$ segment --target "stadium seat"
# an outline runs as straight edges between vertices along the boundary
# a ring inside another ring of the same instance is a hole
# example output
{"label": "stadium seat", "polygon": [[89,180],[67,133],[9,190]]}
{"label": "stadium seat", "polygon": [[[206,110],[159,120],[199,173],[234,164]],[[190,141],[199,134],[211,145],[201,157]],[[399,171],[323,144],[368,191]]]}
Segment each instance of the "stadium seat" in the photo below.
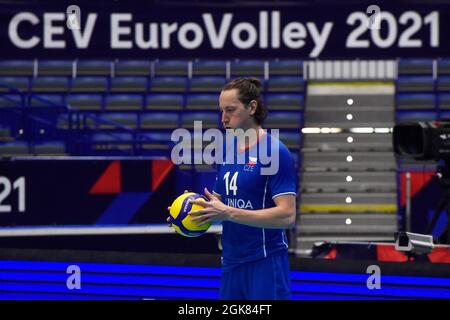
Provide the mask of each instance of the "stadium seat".
{"label": "stadium seat", "polygon": [[21,97],[19,94],[0,94],[0,108],[9,107],[18,107],[22,106],[22,102]]}
{"label": "stadium seat", "polygon": [[298,150],[300,149],[300,145],[301,137],[300,130],[296,131],[298,132],[286,132],[284,131],[279,133],[279,139],[290,149],[294,150]]}
{"label": "stadium seat", "polygon": [[151,66],[150,61],[146,60],[120,60],[115,62],[115,76],[150,76]]}
{"label": "stadium seat", "polygon": [[218,112],[219,112],[219,107],[218,94],[190,94],[187,96],[186,109],[195,110],[214,110]]}
{"label": "stadium seat", "polygon": [[226,82],[226,78],[224,77],[211,77],[205,76],[207,77],[193,77],[190,81],[190,92],[216,92],[218,95],[225,84]]}
{"label": "stadium seat", "polygon": [[193,62],[193,76],[217,76],[226,77],[227,75],[227,70],[226,64],[227,64],[225,60],[198,60]]}
{"label": "stadium seat", "polygon": [[116,77],[111,79],[111,92],[146,92],[147,90],[147,78],[143,77]]}
{"label": "stadium seat", "polygon": [[141,115],[141,119],[140,128],[143,129],[176,129],[178,126],[178,113],[162,112],[151,112],[147,113]]}
{"label": "stadium seat", "polygon": [[401,93],[397,95],[397,109],[401,110],[414,109],[435,109],[435,94],[413,94]]}
{"label": "stadium seat", "polygon": [[30,97],[30,106],[33,107],[65,107],[64,97],[60,94],[35,94]]}
{"label": "stadium seat", "polygon": [[438,100],[439,108],[442,109],[450,109],[450,94],[441,94],[438,96]]}
{"label": "stadium seat", "polygon": [[57,156],[62,156],[67,154],[66,151],[66,146],[64,142],[62,141],[47,141],[43,142],[37,143],[34,146],[34,154],[39,155],[45,155],[50,156],[48,155]]}
{"label": "stadium seat", "polygon": [[188,61],[178,60],[158,60],[154,62],[154,75],[155,77],[164,76],[180,76],[187,77],[188,75]]}
{"label": "stadium seat", "polygon": [[34,74],[34,61],[32,60],[1,60],[0,63],[0,76],[33,76]]}
{"label": "stadium seat", "polygon": [[21,155],[30,155],[30,152],[29,147],[27,142],[21,141],[12,141],[14,142],[10,142],[0,143],[0,157],[7,157]]}
{"label": "stadium seat", "polygon": [[112,94],[107,96],[106,97],[105,110],[109,111],[116,110],[114,111],[121,110],[142,110],[142,95],[132,94],[126,95],[128,94]]}
{"label": "stadium seat", "polygon": [[112,62],[107,60],[81,60],[77,62],[77,69],[76,76],[111,76]]}
{"label": "stadium seat", "polygon": [[301,129],[301,114],[297,112],[279,112],[271,111],[268,116],[264,123],[266,128],[282,129],[286,128],[287,129]]}
{"label": "stadium seat", "polygon": [[303,61],[299,60],[274,60],[269,62],[269,79],[273,76],[303,76]]}
{"label": "stadium seat", "polygon": [[67,92],[68,90],[69,85],[69,81],[67,77],[38,77],[32,79],[32,89],[31,87],[32,92],[44,92],[48,93],[59,92]]}
{"label": "stadium seat", "polygon": [[443,76],[450,75],[450,59],[448,58],[444,59],[439,59],[437,63],[437,70],[438,76]]}
{"label": "stadium seat", "polygon": [[437,116],[436,112],[427,112],[416,111],[412,112],[397,112],[396,114],[397,122],[406,121],[429,121],[436,120]]}
{"label": "stadium seat", "polygon": [[187,78],[183,77],[156,77],[151,80],[151,91],[154,92],[185,92],[185,91],[187,87]]}
{"label": "stadium seat", "polygon": [[264,77],[264,60],[236,60],[231,62],[231,78],[240,77]]}
{"label": "stadium seat", "polygon": [[182,94],[171,94],[150,94],[146,96],[146,109],[151,110],[181,110],[183,107],[183,100],[184,98]]}
{"label": "stadium seat", "polygon": [[10,128],[6,127],[0,125],[0,142],[9,141],[13,140],[15,138],[11,137],[11,132]]}
{"label": "stadium seat", "polygon": [[102,93],[108,91],[108,79],[105,77],[87,77],[89,76],[83,77],[79,77],[72,79],[71,92],[88,93],[95,92]]}
{"label": "stadium seat", "polygon": [[120,125],[129,129],[133,129],[137,128],[138,124],[138,115],[135,113],[116,113],[103,113],[99,115],[98,127],[101,129],[120,129]]}
{"label": "stadium seat", "polygon": [[73,77],[73,71],[74,62],[70,60],[38,60],[38,67],[37,76],[62,76]]}
{"label": "stadium seat", "polygon": [[270,77],[267,82],[267,92],[303,92],[305,87],[304,81],[302,77],[293,77],[289,76],[283,77],[275,76],[277,77]]}
{"label": "stadium seat", "polygon": [[437,91],[446,91],[450,92],[450,76],[444,76],[442,77],[438,77],[437,80]]}
{"label": "stadium seat", "polygon": [[189,129],[194,128],[194,121],[201,121],[201,124],[203,129],[212,128],[219,128],[218,124],[220,115],[218,112],[211,112],[213,113],[207,112],[187,112],[182,114],[182,126],[183,128],[187,128]]}
{"label": "stadium seat", "polygon": [[13,93],[18,91],[16,90],[18,90],[22,92],[27,92],[29,87],[29,79],[26,77],[0,77],[0,92],[9,92]]}
{"label": "stadium seat", "polygon": [[269,110],[299,110],[303,109],[304,99],[301,94],[288,94],[270,93],[265,94],[265,101],[266,105]]}
{"label": "stadium seat", "polygon": [[108,151],[114,154],[114,150],[129,150],[133,149],[134,138],[132,133],[124,132],[100,132],[102,133],[97,132],[87,137],[91,140],[93,149],[99,152],[103,153]]}
{"label": "stadium seat", "polygon": [[398,72],[399,76],[408,75],[422,75],[433,76],[433,59],[400,59],[398,66]]}
{"label": "stadium seat", "polygon": [[141,143],[141,147],[145,150],[168,150],[170,146],[173,142],[171,140],[171,133],[165,132],[147,132],[140,135]]}
{"label": "stadium seat", "polygon": [[96,110],[101,110],[102,108],[102,95],[98,94],[70,94],[69,96],[68,94],[66,100],[68,105],[74,109],[82,111],[87,110],[91,111]]}
{"label": "stadium seat", "polygon": [[433,79],[431,76],[413,76],[409,77],[399,77],[397,84],[397,92],[419,91],[432,91],[434,90],[434,86]]}

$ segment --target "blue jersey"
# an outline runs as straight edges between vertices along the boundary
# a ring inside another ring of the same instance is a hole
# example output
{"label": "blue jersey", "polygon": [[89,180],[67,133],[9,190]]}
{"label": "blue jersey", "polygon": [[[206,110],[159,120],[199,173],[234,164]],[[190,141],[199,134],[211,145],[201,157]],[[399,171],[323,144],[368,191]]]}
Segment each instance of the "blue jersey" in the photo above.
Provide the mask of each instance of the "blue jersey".
{"label": "blue jersey", "polygon": [[[276,138],[267,133],[259,139],[258,143],[246,150],[230,151],[235,153],[233,161],[229,161],[229,154],[224,155],[225,160],[222,164],[218,164],[216,182],[213,189],[215,193],[220,195],[223,203],[230,206],[250,210],[256,210],[275,207],[274,198],[281,195],[291,194],[296,196],[296,175],[294,171],[292,158],[290,152],[285,145],[278,140],[271,140]],[[227,221],[224,221],[222,239],[222,271],[225,272],[240,264],[261,259],[280,251],[287,250],[288,246],[284,229],[259,228]],[[258,150],[268,150],[263,153],[273,156],[272,141],[278,142],[277,146],[279,167],[275,174],[261,175],[261,168],[271,166],[259,156]],[[244,158],[244,163],[237,164],[238,157]],[[226,152],[230,152],[229,148]]]}

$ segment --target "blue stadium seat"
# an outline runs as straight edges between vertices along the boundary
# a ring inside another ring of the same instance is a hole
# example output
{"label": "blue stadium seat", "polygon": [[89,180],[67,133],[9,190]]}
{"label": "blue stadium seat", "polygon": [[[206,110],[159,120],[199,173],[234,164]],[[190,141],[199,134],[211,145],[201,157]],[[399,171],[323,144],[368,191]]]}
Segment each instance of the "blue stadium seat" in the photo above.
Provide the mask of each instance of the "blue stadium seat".
{"label": "blue stadium seat", "polygon": [[188,61],[178,60],[158,60],[154,62],[154,75],[155,77],[164,76],[180,76],[187,77],[188,75]]}
{"label": "blue stadium seat", "polygon": [[178,113],[160,112],[151,112],[147,113],[141,115],[141,119],[140,128],[143,129],[176,129],[178,126]]}
{"label": "blue stadium seat", "polygon": [[183,100],[184,98],[182,94],[148,94],[146,98],[146,109],[153,110],[181,110],[183,107]]}
{"label": "blue stadium seat", "polygon": [[445,76],[450,75],[450,58],[442,58],[444,59],[439,59],[437,65],[437,69],[438,76]]}
{"label": "blue stadium seat", "polygon": [[108,91],[108,79],[105,77],[91,77],[87,76],[85,77],[81,76],[73,79],[72,80],[71,92],[88,93],[96,92],[101,93]]}
{"label": "blue stadium seat", "polygon": [[91,111],[96,110],[101,110],[102,108],[102,95],[98,94],[69,94],[71,95],[67,95],[66,100],[68,105],[72,108],[78,110],[87,110]]}
{"label": "blue stadium seat", "polygon": [[438,98],[439,108],[442,109],[450,109],[450,94],[439,94]]}
{"label": "blue stadium seat", "polygon": [[6,157],[22,155],[20,156],[29,155],[31,154],[31,153],[27,142],[21,141],[14,141],[10,142],[0,143],[0,157]]}
{"label": "blue stadium seat", "polygon": [[424,75],[433,76],[433,59],[400,59],[398,66],[398,72],[399,76],[408,75]]}
{"label": "blue stadium seat", "polygon": [[135,113],[121,113],[117,112],[115,113],[103,113],[99,115],[99,129],[120,129],[120,125],[129,129],[133,129],[137,128],[138,124],[138,115]]}
{"label": "blue stadium seat", "polygon": [[190,92],[214,92],[218,95],[225,84],[226,82],[226,78],[224,77],[211,77],[207,76],[203,77],[198,76],[200,77],[193,77],[190,82]]}
{"label": "blue stadium seat", "polygon": [[69,81],[67,77],[38,77],[32,79],[32,92],[46,92],[50,93],[57,92],[67,92],[68,90],[69,85]]}
{"label": "blue stadium seat", "polygon": [[156,77],[151,80],[151,91],[154,92],[185,92],[187,87],[187,78],[183,77]]}
{"label": "blue stadium seat", "polygon": [[30,97],[30,106],[33,107],[64,107],[65,105],[64,98],[62,95],[58,94],[36,94]]}
{"label": "blue stadium seat", "polygon": [[70,60],[38,60],[38,67],[37,76],[62,76],[73,77],[73,68],[74,62]]}
{"label": "blue stadium seat", "polygon": [[226,62],[225,60],[197,60],[193,62],[193,76],[217,76],[226,77],[227,73]]}
{"label": "blue stadium seat", "polygon": [[264,77],[264,60],[236,60],[231,62],[231,78],[238,77]]}
{"label": "blue stadium seat", "polygon": [[303,109],[304,99],[302,94],[291,94],[267,93],[265,96],[265,103],[269,110],[299,110]]}
{"label": "blue stadium seat", "polygon": [[62,156],[67,155],[66,150],[66,146],[65,142],[61,141],[47,141],[43,142],[39,142],[34,145],[34,154],[38,155],[55,156]]}
{"label": "blue stadium seat", "polygon": [[219,99],[218,94],[190,94],[187,96],[186,109],[195,110],[213,110],[219,112]]}
{"label": "blue stadium seat", "polygon": [[277,76],[273,77],[270,77],[267,82],[267,92],[303,92],[305,87],[304,81],[302,77],[283,76]]}
{"label": "blue stadium seat", "polygon": [[401,112],[397,112],[396,114],[397,122],[406,121],[429,121],[436,120],[437,118],[437,114],[436,112],[416,111],[403,112],[405,111]]}
{"label": "blue stadium seat", "polygon": [[33,76],[34,74],[34,61],[32,60],[0,60],[0,76]]}
{"label": "blue stadium seat", "polygon": [[434,90],[434,86],[433,77],[431,76],[413,76],[407,77],[403,76],[405,77],[399,77],[397,85],[397,91],[402,92],[425,91],[432,91]]}
{"label": "blue stadium seat", "polygon": [[266,128],[281,129],[301,129],[302,117],[300,113],[296,112],[282,112],[270,111],[267,118],[265,121],[264,125]]}
{"label": "blue stadium seat", "polygon": [[141,137],[142,148],[145,150],[168,150],[169,148],[173,143],[171,140],[171,133],[167,132],[148,132],[141,134],[140,139]]}
{"label": "blue stadium seat", "polygon": [[185,128],[190,128],[188,129],[194,128],[194,121],[201,121],[201,124],[203,129],[212,128],[219,128],[219,125],[220,113],[216,112],[186,112],[182,114],[182,127]]}
{"label": "blue stadium seat", "polygon": [[22,106],[22,102],[21,97],[19,94],[0,94],[0,108],[9,107],[18,107]]}
{"label": "blue stadium seat", "polygon": [[116,77],[111,79],[111,92],[146,92],[148,89],[147,82],[147,78],[145,77]]}
{"label": "blue stadium seat", "polygon": [[100,153],[109,155],[118,153],[114,152],[118,150],[123,151],[129,151],[133,149],[134,142],[134,138],[132,133],[124,132],[106,132],[100,133],[98,132],[91,135],[87,136],[88,140],[90,138],[92,145],[92,149],[96,150],[96,154]]}
{"label": "blue stadium seat", "polygon": [[401,110],[416,109],[435,109],[435,94],[418,94],[398,93],[397,96],[397,109]]}
{"label": "blue stadium seat", "polygon": [[441,76],[443,77],[438,77],[437,82],[437,91],[443,92],[441,91],[446,91],[450,92],[450,76]]}
{"label": "blue stadium seat", "polygon": [[79,76],[111,76],[112,62],[108,60],[81,60],[77,62],[77,70],[76,75]]}
{"label": "blue stadium seat", "polygon": [[281,76],[303,76],[303,61],[299,60],[286,60],[282,59],[284,60],[274,60],[269,62],[269,77],[280,75]]}
{"label": "blue stadium seat", "polygon": [[146,60],[120,60],[115,63],[115,76],[150,76],[151,66],[150,61]]}
{"label": "blue stadium seat", "polygon": [[289,149],[294,150],[299,150],[300,148],[301,135],[300,130],[296,132],[289,132],[281,131],[279,134],[279,138]]}
{"label": "blue stadium seat", "polygon": [[142,110],[142,104],[143,99],[142,95],[134,94],[111,94],[106,97],[105,110],[109,111],[114,110],[118,111],[119,110]]}
{"label": "blue stadium seat", "polygon": [[13,93],[18,91],[16,90],[18,90],[22,92],[27,92],[29,88],[29,78],[25,77],[0,77],[0,92],[9,92]]}

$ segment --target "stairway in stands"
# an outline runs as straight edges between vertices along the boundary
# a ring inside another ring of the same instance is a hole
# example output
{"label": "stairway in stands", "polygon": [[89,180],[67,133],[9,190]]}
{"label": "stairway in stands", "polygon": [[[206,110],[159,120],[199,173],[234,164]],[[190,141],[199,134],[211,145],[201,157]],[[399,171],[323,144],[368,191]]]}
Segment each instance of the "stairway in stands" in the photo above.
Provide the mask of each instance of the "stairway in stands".
{"label": "stairway in stands", "polygon": [[397,225],[396,163],[392,150],[392,134],[390,129],[394,123],[394,84],[390,82],[366,82],[309,82],[307,90],[302,155],[302,172],[299,180],[301,192],[299,207],[300,216],[297,220],[297,233],[296,254],[305,255],[310,253],[315,242],[393,241]]}

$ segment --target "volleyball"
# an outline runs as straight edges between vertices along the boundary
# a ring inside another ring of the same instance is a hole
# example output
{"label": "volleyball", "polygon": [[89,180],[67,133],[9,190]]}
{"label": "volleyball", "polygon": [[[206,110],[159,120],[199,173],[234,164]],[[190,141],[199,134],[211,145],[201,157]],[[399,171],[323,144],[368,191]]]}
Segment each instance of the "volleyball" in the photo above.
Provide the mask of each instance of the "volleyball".
{"label": "volleyball", "polygon": [[199,205],[190,203],[189,200],[196,200],[207,201],[207,198],[199,194],[191,192],[186,192],[181,195],[174,200],[170,208],[169,213],[171,217],[171,223],[177,233],[187,237],[197,237],[201,235],[207,231],[211,224],[207,224],[200,226],[198,225],[199,221],[193,221],[191,220],[193,216],[188,215],[188,212],[203,209],[203,207]]}

